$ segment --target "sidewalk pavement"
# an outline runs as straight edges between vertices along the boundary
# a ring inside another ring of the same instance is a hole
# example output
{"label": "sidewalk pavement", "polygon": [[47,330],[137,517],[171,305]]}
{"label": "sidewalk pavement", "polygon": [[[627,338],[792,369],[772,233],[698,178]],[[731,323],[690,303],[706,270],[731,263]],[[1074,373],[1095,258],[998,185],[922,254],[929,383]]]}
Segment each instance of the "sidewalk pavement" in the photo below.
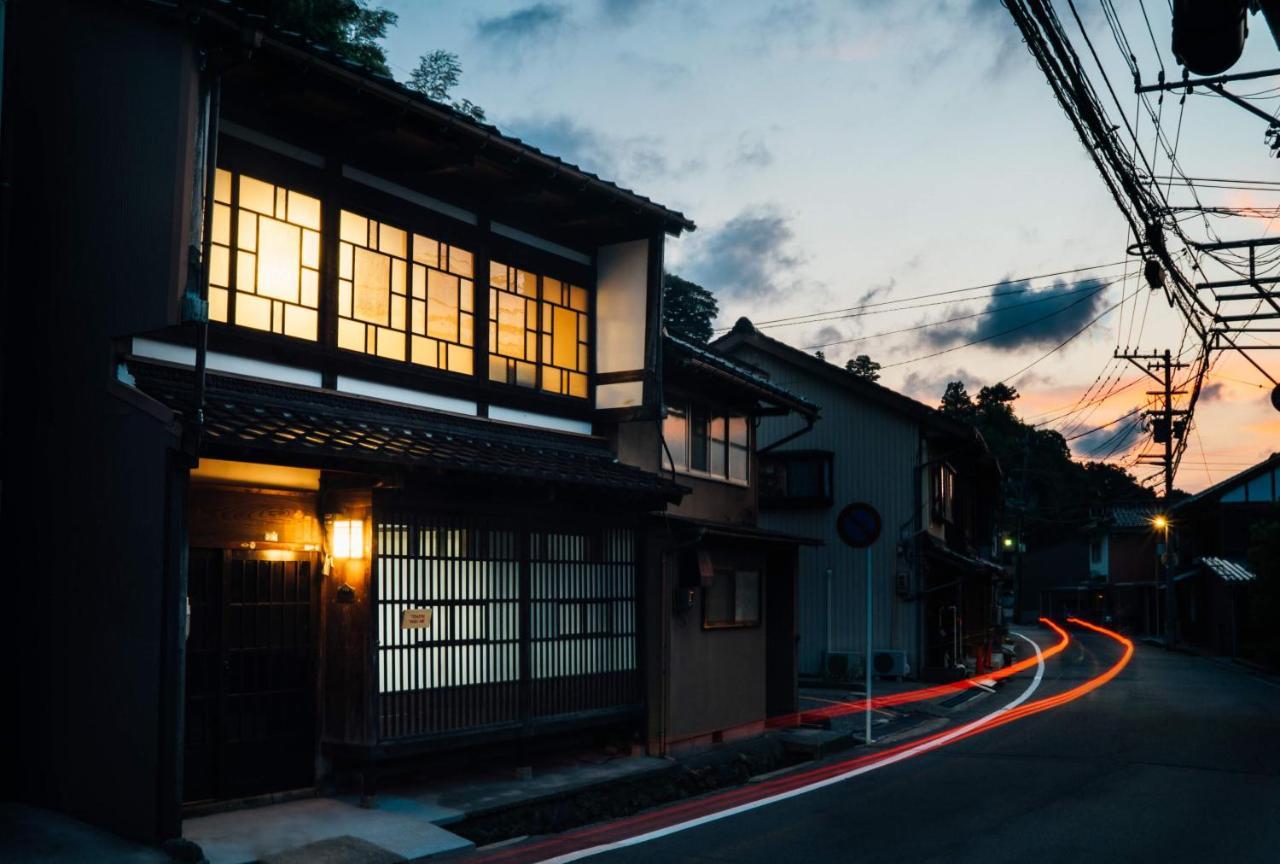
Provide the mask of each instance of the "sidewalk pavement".
{"label": "sidewalk pavement", "polygon": [[[355,796],[313,797],[189,818],[183,822],[183,837],[201,847],[209,864],[379,864],[418,860],[473,848],[473,842],[448,828],[466,822],[481,837],[520,826],[523,814],[549,808],[572,811],[571,801],[596,801],[601,808],[623,788],[633,791],[622,796],[645,800],[648,790],[672,790],[715,763],[743,759],[735,751],[756,746],[746,740],[673,760],[590,750],[535,757],[531,776],[517,777],[511,764],[471,765],[466,776],[392,782],[364,809]],[[15,804],[0,804],[0,858],[51,862],[118,861],[127,864],[164,864],[170,860],[161,850],[129,842],[60,814]],[[930,733],[988,694],[975,688],[927,703],[874,711],[873,738],[877,746]],[[782,746],[794,762],[822,759],[862,742],[864,717],[860,711],[830,718],[830,728],[783,729],[772,738],[775,755]],[[806,687],[801,692],[802,711],[863,698],[859,690]],[[916,688],[919,682],[877,682],[876,695]],[[742,767],[735,764],[726,776],[736,776]]]}
{"label": "sidewalk pavement", "polygon": [[210,864],[291,864],[304,861],[363,864],[422,859],[470,848],[475,844],[443,827],[504,809],[528,805],[670,768],[667,760],[638,757],[593,760],[580,756],[538,759],[528,780],[516,778],[510,768],[473,769],[467,777],[391,784],[373,800],[371,808],[360,807],[356,796],[318,797],[231,811],[184,820],[183,836],[199,845]]}
{"label": "sidewalk pavement", "polygon": [[60,813],[13,802],[0,802],[0,860],[18,862],[41,862],[45,864],[83,864],[87,862],[109,862],[113,864],[172,864],[171,859],[158,849],[129,841]]}

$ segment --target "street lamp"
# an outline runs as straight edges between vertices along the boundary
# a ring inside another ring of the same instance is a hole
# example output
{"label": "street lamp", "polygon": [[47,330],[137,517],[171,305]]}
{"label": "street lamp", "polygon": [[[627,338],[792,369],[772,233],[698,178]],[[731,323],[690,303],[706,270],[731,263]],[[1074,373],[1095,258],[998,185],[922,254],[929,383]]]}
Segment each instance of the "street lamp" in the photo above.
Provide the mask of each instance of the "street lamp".
{"label": "street lamp", "polygon": [[1162,554],[1159,562],[1161,566],[1165,590],[1165,608],[1164,612],[1165,626],[1165,640],[1166,648],[1174,644],[1176,628],[1174,586],[1170,564],[1169,536],[1170,522],[1167,516],[1163,514],[1155,514],[1151,521],[1152,526],[1163,534]]}

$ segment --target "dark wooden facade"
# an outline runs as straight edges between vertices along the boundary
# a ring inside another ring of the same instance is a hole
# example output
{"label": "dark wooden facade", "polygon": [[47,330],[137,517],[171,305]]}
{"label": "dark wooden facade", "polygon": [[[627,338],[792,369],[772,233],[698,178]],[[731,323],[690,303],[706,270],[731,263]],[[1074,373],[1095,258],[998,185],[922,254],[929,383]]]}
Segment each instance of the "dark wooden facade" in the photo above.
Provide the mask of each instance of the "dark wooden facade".
{"label": "dark wooden facade", "polygon": [[[660,400],[660,295],[663,235],[693,228],[683,217],[347,65],[220,5],[58,0],[13,5],[6,34],[3,116],[3,390],[4,466],[0,518],[20,573],[14,588],[26,613],[7,631],[21,710],[8,717],[5,792],[147,841],[179,836],[183,803],[312,785],[341,760],[359,763],[456,744],[641,717],[644,647],[639,608],[647,558],[639,520],[680,493],[650,473],[618,478],[606,448],[620,421],[656,417]],[[464,247],[475,257],[474,372],[445,372],[337,348],[336,222],[343,207]],[[206,291],[203,184],[215,166],[256,175],[322,202],[315,341],[197,320],[189,295]],[[590,296],[586,398],[489,381],[487,263],[494,259],[585,288]],[[313,472],[318,482],[277,485],[190,473],[206,459]],[[483,641],[462,588],[482,567],[511,569],[515,596],[488,599]],[[400,645],[399,608],[431,606],[440,636]],[[362,524],[361,554],[327,563],[333,515]],[[514,432],[490,440],[473,430],[500,417]],[[423,702],[428,666],[449,695]],[[271,428],[254,420],[256,398],[272,405]],[[539,471],[539,435],[560,460]],[[461,656],[482,641],[496,646],[477,664]],[[514,658],[513,676],[498,675],[499,646]],[[138,356],[145,342],[153,376],[144,388]],[[468,536],[448,554],[425,544],[449,539]],[[441,404],[472,416],[439,420]],[[449,650],[454,678],[438,677]]]}

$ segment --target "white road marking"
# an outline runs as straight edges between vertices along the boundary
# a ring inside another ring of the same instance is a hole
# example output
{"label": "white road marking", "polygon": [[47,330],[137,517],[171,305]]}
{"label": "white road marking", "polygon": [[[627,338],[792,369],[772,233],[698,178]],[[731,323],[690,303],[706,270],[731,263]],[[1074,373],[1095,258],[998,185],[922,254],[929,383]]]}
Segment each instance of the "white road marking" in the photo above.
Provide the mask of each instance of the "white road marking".
{"label": "white road marking", "polygon": [[1032,681],[1026,690],[1008,704],[978,719],[962,725],[951,732],[880,760],[797,788],[624,839],[572,852],[545,860],[540,864],[566,864],[610,851],[636,845],[766,806],[836,784],[938,748],[1024,703],[1040,687],[1045,671],[1043,652],[1034,641],[1020,633],[1013,633],[1032,646],[1036,653],[1037,669]]}

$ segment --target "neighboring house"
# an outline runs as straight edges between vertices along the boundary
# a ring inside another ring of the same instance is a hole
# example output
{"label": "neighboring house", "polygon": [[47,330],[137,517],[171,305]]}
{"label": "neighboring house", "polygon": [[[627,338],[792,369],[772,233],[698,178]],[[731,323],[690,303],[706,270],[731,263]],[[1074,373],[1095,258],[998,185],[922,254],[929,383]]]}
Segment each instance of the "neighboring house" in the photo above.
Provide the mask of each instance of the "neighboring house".
{"label": "neighboring house", "polygon": [[1091,576],[1105,583],[1106,615],[1123,632],[1138,635],[1154,635],[1162,631],[1159,601],[1159,568],[1156,560],[1158,548],[1164,541],[1154,521],[1159,512],[1157,505],[1114,507],[1090,541]]}
{"label": "neighboring house", "polygon": [[[1258,526],[1280,522],[1280,453],[1173,505],[1168,513],[1171,555],[1168,564],[1175,584],[1176,641],[1191,643],[1225,655],[1247,654],[1252,641],[1261,641],[1262,634],[1251,629],[1262,625],[1250,619],[1249,596],[1257,577],[1247,566],[1252,531]],[[1266,628],[1274,628],[1274,622],[1266,622]]]}
{"label": "neighboring house", "polygon": [[1129,634],[1154,635],[1162,630],[1156,550],[1162,536],[1152,524],[1159,508],[1152,506],[1115,506],[1095,515],[1073,535],[1026,553],[1023,563],[1024,616],[1045,615],[1059,620],[1075,615],[1113,624]]}
{"label": "neighboring house", "polygon": [[[6,43],[3,371],[4,522],[14,573],[9,641],[11,705],[3,794],[62,810],[136,839],[179,837],[184,806],[313,787],[344,767],[370,778],[385,766],[477,745],[605,727],[642,735],[645,699],[642,588],[666,574],[642,540],[654,514],[685,491],[655,464],[640,468],[617,461],[618,426],[663,423],[660,305],[664,237],[694,227],[678,214],[240,14],[230,3],[48,2],[11,4]],[[741,614],[712,579],[713,621]],[[740,424],[730,427],[727,483],[742,462]]]}
{"label": "neighboring house", "polygon": [[622,459],[645,469],[667,471],[672,480],[690,490],[678,504],[655,516],[650,534],[651,557],[662,560],[660,580],[647,590],[649,622],[644,633],[656,656],[648,667],[667,671],[649,678],[650,751],[656,753],[760,732],[767,718],[797,711],[796,628],[797,548],[807,540],[760,528],[758,520],[759,475],[756,452],[757,428],[763,418],[793,416],[811,427],[819,414],[815,405],[712,350],[669,335],[664,340],[665,417],[661,424],[637,422],[620,426]]}
{"label": "neighboring house", "polygon": [[834,523],[843,506],[856,502],[868,502],[880,512],[883,532],[871,549],[873,578],[873,647],[877,673],[956,676],[962,666],[985,668],[998,642],[1002,617],[997,608],[1004,590],[1005,571],[993,562],[1002,483],[999,468],[976,429],[918,402],[760,333],[746,318],[712,346],[768,376],[769,380],[821,406],[824,420],[807,433],[803,416],[771,417],[760,423],[761,523],[764,528],[824,540],[823,546],[800,548],[799,621],[799,669],[804,675],[849,675],[861,666],[865,649],[866,551],[851,549],[839,539]]}

